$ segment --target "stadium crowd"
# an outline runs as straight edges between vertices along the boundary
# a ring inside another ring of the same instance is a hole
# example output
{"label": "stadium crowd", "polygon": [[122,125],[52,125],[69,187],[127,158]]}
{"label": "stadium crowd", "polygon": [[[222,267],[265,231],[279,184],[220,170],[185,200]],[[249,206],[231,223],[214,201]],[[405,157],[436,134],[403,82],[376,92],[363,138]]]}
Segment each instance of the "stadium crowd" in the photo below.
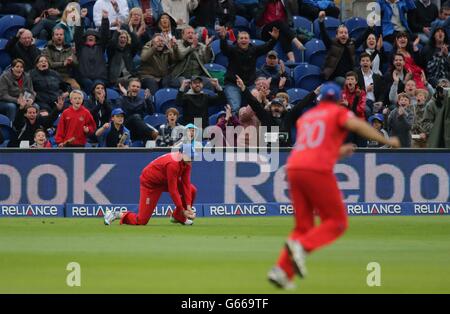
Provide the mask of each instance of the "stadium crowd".
{"label": "stadium crowd", "polygon": [[[429,0],[377,0],[381,11],[380,23],[360,17],[341,20],[339,7],[331,0],[66,0],[38,0],[34,1],[1,1],[0,10],[0,147],[135,147],[152,146],[169,147],[187,141],[202,145],[214,140],[224,146],[257,146],[275,142],[284,147],[292,146],[295,141],[295,120],[316,104],[322,82],[333,80],[343,87],[342,103],[360,118],[368,121],[386,137],[398,135],[404,148],[450,147],[450,109],[445,106],[446,89],[450,87],[450,1],[440,3],[440,8]],[[366,141],[351,133],[348,140],[360,147],[382,147],[379,143]],[[256,131],[263,126],[267,132],[266,136],[259,137]],[[237,83],[241,79],[247,88],[242,92]],[[227,127],[234,127],[237,132],[227,133]]]}

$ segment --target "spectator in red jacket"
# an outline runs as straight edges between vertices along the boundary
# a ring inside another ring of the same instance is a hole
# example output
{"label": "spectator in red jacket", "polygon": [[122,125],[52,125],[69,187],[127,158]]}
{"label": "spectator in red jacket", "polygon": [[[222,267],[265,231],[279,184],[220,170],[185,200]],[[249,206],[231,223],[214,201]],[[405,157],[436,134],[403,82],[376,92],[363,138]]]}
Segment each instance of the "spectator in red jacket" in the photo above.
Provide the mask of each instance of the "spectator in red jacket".
{"label": "spectator in red jacket", "polygon": [[83,106],[84,95],[82,91],[75,90],[70,93],[70,99],[71,107],[67,108],[61,115],[57,128],[55,139],[59,147],[84,147],[87,141],[87,138],[95,132],[96,128],[96,124],[89,110]]}
{"label": "spectator in red jacket", "polygon": [[[350,110],[358,117],[366,121],[365,113],[366,107],[366,92],[358,87],[358,76],[355,72],[351,71],[346,73],[346,78],[344,88],[342,95],[342,105],[346,106]],[[348,141],[352,142],[359,147],[363,147],[367,146],[367,141],[361,137],[353,133],[350,133]]]}

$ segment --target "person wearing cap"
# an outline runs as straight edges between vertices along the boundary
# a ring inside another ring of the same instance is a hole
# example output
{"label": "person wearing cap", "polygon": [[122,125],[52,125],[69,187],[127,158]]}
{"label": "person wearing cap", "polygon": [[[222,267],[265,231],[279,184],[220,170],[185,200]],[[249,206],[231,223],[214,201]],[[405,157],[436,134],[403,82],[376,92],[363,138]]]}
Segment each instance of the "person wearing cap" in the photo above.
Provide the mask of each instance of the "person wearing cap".
{"label": "person wearing cap", "polygon": [[110,211],[107,211],[104,217],[104,221],[105,225],[109,225],[115,220],[120,218],[120,224],[137,225],[146,225],[152,216],[154,210],[162,193],[168,191],[175,205],[175,209],[171,217],[171,222],[178,223],[185,225],[192,225],[195,218],[195,213],[192,208],[196,196],[197,190],[195,186],[191,183],[191,177],[192,161],[197,154],[191,144],[185,144],[181,146],[179,151],[168,153],[157,158],[148,164],[143,170],[140,176],[140,197],[138,213],[128,212],[123,213]]}
{"label": "person wearing cap", "polygon": [[390,112],[388,117],[387,128],[390,136],[398,136],[400,140],[402,147],[411,147],[411,131],[412,125],[414,121],[414,113],[412,109],[410,96],[405,93],[400,93],[398,96],[397,108]]}
{"label": "person wearing cap", "polygon": [[[334,241],[344,233],[348,226],[347,214],[333,169],[338,159],[350,156],[355,149],[353,144],[343,144],[349,131],[356,132],[361,136],[394,147],[400,147],[399,139],[395,138],[387,139],[365,121],[356,117],[353,112],[340,105],[341,89],[336,83],[325,83],[320,90],[321,99],[317,106],[304,113],[297,122],[297,138],[296,143],[287,161],[286,170],[294,212],[295,225],[283,247],[276,265],[269,271],[268,276],[269,281],[279,287],[286,289],[294,287],[293,279],[296,274],[302,278],[306,277],[306,256],[318,249]],[[315,213],[322,219],[320,225],[314,225]]]}
{"label": "person wearing cap", "polygon": [[131,144],[130,136],[130,132],[124,125],[124,112],[121,108],[117,108],[112,110],[111,117],[111,122],[105,123],[102,127],[98,128],[95,134],[97,137],[99,143],[99,147],[118,147],[120,148],[125,147],[129,147]]}
{"label": "person wearing cap", "polygon": [[178,92],[176,100],[183,108],[183,118],[184,124],[195,123],[194,119],[198,118],[202,119],[201,121],[202,129],[205,129],[209,124],[209,115],[208,108],[219,105],[225,101],[225,94],[217,79],[208,79],[218,95],[210,95],[203,91],[204,82],[202,76],[193,76],[191,80],[183,80]]}
{"label": "person wearing cap", "polygon": [[87,141],[87,138],[94,133],[96,129],[96,125],[94,120],[88,109],[84,107],[83,103],[84,101],[84,93],[79,90],[74,90],[69,95],[71,106],[63,111],[60,117],[55,138],[55,140],[59,147],[84,147]]}
{"label": "person wearing cap", "polygon": [[[203,146],[202,140],[196,140],[199,139],[198,134],[199,128],[192,123],[189,123],[182,128],[184,129],[177,129],[176,131],[178,136],[181,133],[182,136],[178,142],[174,144],[174,147],[180,147],[184,144],[189,144],[193,146],[193,147],[197,149],[201,149]],[[183,131],[179,133],[178,134],[179,131]]]}
{"label": "person wearing cap", "polygon": [[[387,139],[389,138],[388,132],[383,128],[384,122],[384,116],[380,112],[369,117],[368,121],[372,126],[375,129]],[[381,144],[379,142],[372,140],[367,140],[367,147],[372,148],[386,148],[389,146]]]}
{"label": "person wearing cap", "polygon": [[87,29],[85,32],[83,28],[85,17],[81,17],[81,25],[75,25],[74,40],[78,61],[78,75],[77,82],[79,82],[82,88],[87,91],[91,91],[94,80],[100,80],[106,83],[108,78],[107,71],[107,65],[104,57],[104,53],[107,46],[110,35],[108,13],[104,12],[101,26],[99,32],[93,29]]}
{"label": "person wearing cap", "polygon": [[278,145],[285,147],[291,146],[292,141],[290,137],[291,128],[295,125],[295,122],[302,113],[302,110],[307,106],[313,104],[319,93],[319,88],[309,93],[303,100],[299,102],[289,111],[287,111],[285,100],[278,98],[273,99],[269,104],[268,110],[265,110],[264,105],[251,93],[242,80],[238,76],[236,83],[240,88],[242,92],[244,100],[248,103],[260,121],[262,126],[268,127],[268,133],[278,133]]}
{"label": "person wearing cap", "polygon": [[284,62],[279,58],[278,53],[274,50],[270,50],[266,56],[265,62],[257,72],[257,77],[266,77],[268,80],[270,77],[270,93],[272,97],[279,92],[284,91],[291,85],[291,81],[290,74],[286,69]]}

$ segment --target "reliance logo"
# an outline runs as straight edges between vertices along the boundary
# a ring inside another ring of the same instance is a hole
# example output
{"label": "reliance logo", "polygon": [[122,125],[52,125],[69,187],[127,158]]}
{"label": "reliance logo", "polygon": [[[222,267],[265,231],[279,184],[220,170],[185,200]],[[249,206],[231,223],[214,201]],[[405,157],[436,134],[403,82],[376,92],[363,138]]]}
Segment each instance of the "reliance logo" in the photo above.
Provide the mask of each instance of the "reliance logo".
{"label": "reliance logo", "polygon": [[389,204],[377,203],[379,204],[374,203],[370,204],[347,204],[347,210],[349,215],[401,215],[402,211],[402,207],[401,204]]}
{"label": "reliance logo", "polygon": [[1,216],[26,216],[30,217],[35,216],[59,216],[58,207],[50,205],[2,205],[0,208]]}
{"label": "reliance logo", "polygon": [[448,203],[435,203],[433,204],[414,204],[414,214],[427,215],[431,214],[434,215],[440,215],[449,214],[450,210],[450,204]]}
{"label": "reliance logo", "polygon": [[233,216],[246,215],[257,216],[266,215],[267,209],[265,205],[260,205],[250,204],[246,205],[234,204],[226,204],[224,205],[214,205],[209,207],[209,211],[211,216]]}
{"label": "reliance logo", "polygon": [[127,207],[122,206],[92,205],[79,205],[81,206],[76,205],[71,208],[71,216],[74,217],[103,217],[107,209],[108,210],[115,211],[119,211],[123,212],[128,210]]}

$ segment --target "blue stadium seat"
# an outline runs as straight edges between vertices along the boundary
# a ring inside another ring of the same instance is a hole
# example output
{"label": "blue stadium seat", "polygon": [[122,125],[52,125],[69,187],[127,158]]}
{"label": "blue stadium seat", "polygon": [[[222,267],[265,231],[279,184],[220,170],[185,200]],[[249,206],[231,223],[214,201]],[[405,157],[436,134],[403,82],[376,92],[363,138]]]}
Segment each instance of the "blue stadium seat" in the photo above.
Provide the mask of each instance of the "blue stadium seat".
{"label": "blue stadium seat", "polygon": [[106,89],[107,99],[113,102],[114,102],[121,97],[120,96],[119,92],[114,89],[110,88],[108,88]]}
{"label": "blue stadium seat", "polygon": [[12,123],[8,117],[2,114],[0,114],[0,125],[11,127],[12,125]]}
{"label": "blue stadium seat", "polygon": [[260,28],[257,27],[254,19],[253,19],[249,22],[250,32],[250,38],[260,38],[261,32]]}
{"label": "blue stadium seat", "polygon": [[209,71],[222,71],[226,72],[227,68],[224,66],[220,64],[214,63],[206,63],[208,64],[204,64],[205,68]]}
{"label": "blue stadium seat", "polygon": [[79,1],[81,8],[87,8],[88,10],[88,15],[87,15],[90,20],[93,21],[93,8],[96,1],[97,0],[81,0]]}
{"label": "blue stadium seat", "polygon": [[298,88],[292,88],[287,90],[287,94],[289,95],[289,102],[292,104],[297,104],[297,103],[308,95],[309,92],[306,90]]}
{"label": "blue stadium seat", "polygon": [[0,146],[1,147],[7,147],[8,144],[11,139],[16,138],[16,135],[11,125],[11,122],[8,117],[5,116],[0,114],[0,131],[3,135],[4,141]]}
{"label": "blue stadium seat", "polygon": [[5,69],[10,65],[12,60],[11,59],[10,55],[6,52],[5,48],[7,44],[8,40],[6,39],[0,39],[0,66],[3,70]]}
{"label": "blue stadium seat", "polygon": [[308,19],[304,17],[300,16],[293,16],[293,20],[294,28],[302,28],[310,32],[314,31],[313,30],[313,26],[312,22]]}
{"label": "blue stadium seat", "polygon": [[348,29],[350,38],[356,39],[360,37],[366,30],[368,26],[366,19],[365,19],[361,17],[354,17],[347,19],[344,23],[344,24]]}
{"label": "blue stadium seat", "polygon": [[392,53],[393,49],[393,45],[386,41],[383,41],[383,47],[386,55],[390,55]]}
{"label": "blue stadium seat", "polygon": [[317,87],[323,82],[321,75],[321,69],[314,65],[303,63],[296,67],[293,74],[295,83],[295,87],[304,89],[308,91],[312,91]]}
{"label": "blue stadium seat", "polygon": [[8,117],[1,114],[0,115],[0,132],[2,133],[4,141],[0,146],[1,147],[7,147],[10,140],[15,137],[15,134],[13,129],[12,128],[12,124]]}
{"label": "blue stadium seat", "polygon": [[315,65],[321,68],[325,60],[327,53],[326,47],[325,46],[322,40],[316,39],[312,39],[305,44],[305,61],[311,64]]}
{"label": "blue stadium seat", "polygon": [[26,21],[24,17],[16,15],[7,15],[0,18],[0,38],[5,38],[9,40],[10,39],[14,37],[17,33],[19,29],[25,27]]}
{"label": "blue stadium seat", "polygon": [[217,112],[209,116],[209,126],[213,126],[216,125],[217,120],[219,112]]}
{"label": "blue stadium seat", "polygon": [[[336,31],[339,26],[341,24],[340,20],[333,17],[326,16],[324,21],[326,30],[328,34],[331,39],[336,37]],[[320,38],[320,32],[319,23],[318,19],[316,19],[313,24],[313,28],[314,32],[316,38]]]}
{"label": "blue stadium seat", "polygon": [[280,43],[281,42],[277,42],[274,48],[274,49],[278,54],[279,59],[282,59],[280,60],[286,61],[288,59],[287,56],[283,50]]}
{"label": "blue stadium seat", "polygon": [[155,93],[154,98],[156,112],[165,114],[165,112],[168,108],[173,107],[177,108],[177,109],[180,113],[182,112],[182,108],[176,104],[176,98],[178,91],[179,90],[172,88],[162,88],[164,89],[160,89]]}
{"label": "blue stadium seat", "polygon": [[[211,49],[213,50],[214,56],[214,63],[217,64],[227,67],[228,63],[228,58],[221,52],[220,47],[220,41],[218,38],[211,43]],[[228,41],[228,44],[230,45],[233,43],[230,41]]]}
{"label": "blue stadium seat", "polygon": [[[224,106],[226,105],[226,99],[224,99],[223,102],[215,106],[209,107],[208,110],[208,114],[211,115],[216,113],[222,110],[224,110]],[[203,89],[204,93],[205,93],[211,96],[215,96],[218,94],[214,91],[206,88]]]}
{"label": "blue stadium seat", "polygon": [[235,17],[235,23],[233,29],[234,31],[235,29],[235,34],[237,37],[237,33],[240,31],[245,31],[249,33],[250,33],[250,22],[244,17],[237,15]]}
{"label": "blue stadium seat", "polygon": [[47,46],[48,42],[47,40],[37,39],[35,42],[36,47],[41,50],[42,50]]}
{"label": "blue stadium seat", "polygon": [[166,123],[167,119],[165,115],[166,114],[156,113],[152,115],[148,115],[144,117],[144,122],[152,126],[157,129],[159,128],[159,126],[165,123]]}

